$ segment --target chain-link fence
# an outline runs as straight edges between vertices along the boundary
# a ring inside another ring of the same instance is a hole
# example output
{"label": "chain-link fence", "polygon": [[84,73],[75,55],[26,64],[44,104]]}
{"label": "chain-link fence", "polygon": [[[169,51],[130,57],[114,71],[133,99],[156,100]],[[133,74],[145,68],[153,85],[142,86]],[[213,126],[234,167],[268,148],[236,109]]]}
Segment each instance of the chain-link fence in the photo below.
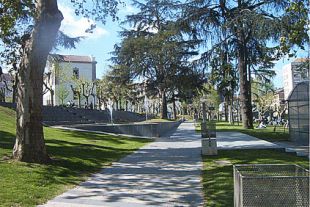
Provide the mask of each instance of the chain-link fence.
{"label": "chain-link fence", "polygon": [[300,207],[309,207],[309,171],[297,165],[275,164],[250,164],[248,165],[234,165],[234,206],[237,207]]}

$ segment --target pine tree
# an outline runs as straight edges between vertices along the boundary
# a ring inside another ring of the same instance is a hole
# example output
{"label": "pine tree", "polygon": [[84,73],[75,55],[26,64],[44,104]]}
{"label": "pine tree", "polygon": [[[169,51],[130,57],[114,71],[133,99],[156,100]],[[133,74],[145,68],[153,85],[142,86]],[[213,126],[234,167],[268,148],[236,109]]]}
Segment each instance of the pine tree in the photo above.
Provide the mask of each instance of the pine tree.
{"label": "pine tree", "polygon": [[[195,38],[203,38],[211,48],[206,53],[202,54],[202,62],[208,56],[206,55],[218,48],[222,49],[227,44],[238,64],[240,94],[243,128],[253,128],[253,121],[251,97],[251,70],[260,64],[270,63],[272,59],[275,60],[284,54],[286,54],[293,45],[303,46],[307,42],[309,38],[306,31],[307,26],[305,20],[307,9],[306,5],[307,1],[298,0],[297,7],[295,1],[283,0],[274,0],[270,1],[258,0],[239,0],[235,1],[221,0],[206,0],[198,1],[194,0],[187,3],[184,7],[184,20],[181,21],[184,29]],[[282,43],[279,42],[281,36],[282,38]]]}

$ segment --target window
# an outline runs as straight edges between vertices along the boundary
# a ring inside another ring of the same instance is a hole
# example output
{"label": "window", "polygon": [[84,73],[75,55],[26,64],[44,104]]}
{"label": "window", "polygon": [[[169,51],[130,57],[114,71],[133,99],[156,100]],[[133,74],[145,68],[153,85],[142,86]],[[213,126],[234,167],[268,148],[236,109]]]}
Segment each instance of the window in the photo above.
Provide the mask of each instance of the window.
{"label": "window", "polygon": [[79,96],[78,92],[74,91],[73,95],[73,99],[76,100],[78,100]]}
{"label": "window", "polygon": [[77,79],[79,79],[79,69],[77,68],[73,68],[73,76]]}

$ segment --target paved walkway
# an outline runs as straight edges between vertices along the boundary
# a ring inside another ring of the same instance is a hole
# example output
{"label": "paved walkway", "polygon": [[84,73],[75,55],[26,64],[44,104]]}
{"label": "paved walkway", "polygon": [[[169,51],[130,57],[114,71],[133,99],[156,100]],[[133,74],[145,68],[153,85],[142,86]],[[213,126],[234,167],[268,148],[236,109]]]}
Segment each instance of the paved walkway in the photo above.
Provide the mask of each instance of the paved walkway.
{"label": "paved walkway", "polygon": [[276,148],[283,148],[283,146],[260,139],[257,138],[249,135],[238,132],[218,132],[216,133],[217,139],[217,143],[218,149],[257,149]]}
{"label": "paved walkway", "polygon": [[[159,138],[132,154],[120,160],[119,162],[113,163],[111,167],[103,169],[102,172],[95,174],[87,181],[57,197],[42,206],[47,207],[91,207],[95,206],[114,207],[118,207],[171,206],[186,206],[197,207],[202,206],[203,200],[201,178],[202,161],[201,160],[201,143],[200,134],[195,132],[194,123],[185,122],[181,124],[175,133],[168,138]],[[217,132],[217,145],[219,149],[253,149],[276,148],[283,148],[283,145],[266,141],[238,132]]]}
{"label": "paved walkway", "polygon": [[269,142],[265,140],[259,139],[249,135],[238,132],[217,132],[217,143],[218,149],[267,149],[274,148],[272,149],[280,148],[285,149],[286,152],[289,152],[296,153],[297,156],[302,156],[310,158],[309,153],[309,146],[303,146],[296,144],[292,142],[285,141],[273,142]]}
{"label": "paved walkway", "polygon": [[88,180],[77,187],[55,198],[42,206],[49,207],[76,207],[80,206],[87,207],[95,206],[114,207],[166,206],[190,206],[195,207],[202,206],[203,202],[202,194],[201,173],[202,166],[201,155],[201,146],[200,135],[195,133],[194,127],[193,123],[186,122],[181,124],[175,133],[169,138],[162,138],[156,139],[156,141],[145,146],[136,152],[126,157],[115,163],[110,167],[105,169],[101,172],[94,175]]}

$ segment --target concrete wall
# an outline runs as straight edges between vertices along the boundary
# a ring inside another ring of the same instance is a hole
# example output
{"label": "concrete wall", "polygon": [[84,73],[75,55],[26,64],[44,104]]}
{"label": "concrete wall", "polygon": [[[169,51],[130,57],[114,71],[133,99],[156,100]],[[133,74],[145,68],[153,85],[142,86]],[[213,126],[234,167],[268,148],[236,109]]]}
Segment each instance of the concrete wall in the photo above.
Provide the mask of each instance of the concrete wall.
{"label": "concrete wall", "polygon": [[[289,64],[288,64],[283,67],[283,80],[284,92],[284,96],[285,100],[287,99],[291,92],[297,84],[301,82],[309,79],[309,73],[307,72],[307,68],[301,71],[300,66],[304,62],[293,62]],[[304,73],[304,75],[301,74]]]}
{"label": "concrete wall", "polygon": [[132,124],[119,124],[113,125],[93,124],[77,125],[71,126],[78,129],[97,131],[119,134],[125,134],[137,136],[150,137],[162,137],[169,134],[170,133],[178,127],[181,123],[181,121],[177,121],[175,122],[166,122],[154,123]]}
{"label": "concrete wall", "polygon": [[292,71],[291,64],[288,64],[284,66],[282,72],[283,70],[283,78],[284,94],[284,99],[286,100],[288,97],[293,88],[293,81],[292,74],[293,76]]}

